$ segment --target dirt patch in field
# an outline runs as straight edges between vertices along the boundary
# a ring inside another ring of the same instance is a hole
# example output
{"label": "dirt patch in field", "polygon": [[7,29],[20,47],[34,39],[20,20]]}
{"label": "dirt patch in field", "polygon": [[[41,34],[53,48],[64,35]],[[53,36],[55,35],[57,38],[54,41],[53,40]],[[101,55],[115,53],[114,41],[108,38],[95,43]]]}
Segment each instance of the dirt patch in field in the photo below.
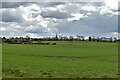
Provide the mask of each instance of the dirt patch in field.
{"label": "dirt patch in field", "polygon": [[46,57],[58,58],[62,60],[89,60],[86,58],[84,58],[72,56],[67,57],[69,56],[43,56]]}
{"label": "dirt patch in field", "polygon": [[57,58],[61,60],[82,60],[80,61],[84,60],[88,60],[88,58],[84,58],[72,56],[40,56],[42,57],[46,57],[53,58]]}
{"label": "dirt patch in field", "polygon": [[116,64],[120,63],[117,61],[108,61],[111,63]]}
{"label": "dirt patch in field", "polygon": [[76,58],[62,58],[62,60],[86,60],[88,59]]}

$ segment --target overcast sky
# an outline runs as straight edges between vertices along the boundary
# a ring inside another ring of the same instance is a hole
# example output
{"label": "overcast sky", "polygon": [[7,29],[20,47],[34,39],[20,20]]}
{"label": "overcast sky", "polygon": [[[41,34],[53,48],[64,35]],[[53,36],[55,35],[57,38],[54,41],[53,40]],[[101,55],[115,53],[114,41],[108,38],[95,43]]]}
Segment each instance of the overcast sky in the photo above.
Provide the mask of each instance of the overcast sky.
{"label": "overcast sky", "polygon": [[0,8],[0,15],[2,15],[2,19],[0,19],[0,23],[2,23],[2,25],[0,29],[1,32],[2,30],[2,36],[8,37],[17,36],[25,36],[27,35],[31,37],[51,36],[55,36],[56,32],[59,35],[67,36],[71,35],[75,36],[77,35],[90,36],[116,36],[118,31],[118,7],[118,0],[104,0],[104,2],[60,2],[32,2],[34,3],[28,2],[2,2],[2,8]]}

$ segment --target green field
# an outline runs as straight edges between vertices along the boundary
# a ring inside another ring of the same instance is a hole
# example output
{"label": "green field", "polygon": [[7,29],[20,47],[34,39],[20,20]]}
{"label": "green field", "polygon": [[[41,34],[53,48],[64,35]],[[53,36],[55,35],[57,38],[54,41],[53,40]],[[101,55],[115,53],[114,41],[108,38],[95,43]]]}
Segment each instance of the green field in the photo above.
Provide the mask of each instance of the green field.
{"label": "green field", "polygon": [[2,67],[3,77],[6,78],[22,77],[37,78],[116,78],[118,75],[118,45],[117,43],[97,42],[89,42],[75,41],[71,42],[67,41],[47,41],[50,43],[56,42],[58,44],[54,45],[48,45],[28,44],[3,44],[2,48],[3,50],[2,59],[3,57],[3,63]]}

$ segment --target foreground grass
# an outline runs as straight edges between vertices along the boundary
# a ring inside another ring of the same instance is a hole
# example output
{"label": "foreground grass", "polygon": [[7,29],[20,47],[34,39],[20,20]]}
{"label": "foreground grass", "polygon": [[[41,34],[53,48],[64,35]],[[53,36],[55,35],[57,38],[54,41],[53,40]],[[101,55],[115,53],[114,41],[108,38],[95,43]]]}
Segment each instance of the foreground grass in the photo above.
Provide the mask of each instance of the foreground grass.
{"label": "foreground grass", "polygon": [[[3,77],[27,77],[49,78],[51,77],[56,78],[99,78],[116,78],[118,73],[118,48],[117,43],[111,43],[91,42],[76,42],[56,41],[57,45],[41,45],[21,44],[3,44]],[[54,41],[50,41],[50,43],[54,43]]]}
{"label": "foreground grass", "polygon": [[2,78],[2,44],[0,44],[0,78]]}

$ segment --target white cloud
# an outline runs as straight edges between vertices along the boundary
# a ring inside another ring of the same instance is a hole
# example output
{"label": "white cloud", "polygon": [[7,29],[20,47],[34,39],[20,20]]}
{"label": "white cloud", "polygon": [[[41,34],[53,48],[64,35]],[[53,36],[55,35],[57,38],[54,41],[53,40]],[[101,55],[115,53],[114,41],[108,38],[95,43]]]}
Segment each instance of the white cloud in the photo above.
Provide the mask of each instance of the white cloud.
{"label": "white cloud", "polygon": [[[62,6],[62,7],[57,9],[60,11],[66,12],[70,13],[74,13],[72,12],[76,13],[80,12],[80,9],[82,8],[80,8],[82,4],[78,3],[67,3],[63,5]],[[59,4],[58,6],[60,6]]]}
{"label": "white cloud", "polygon": [[[41,13],[41,10],[40,7],[35,4],[32,4],[33,5],[27,6],[27,7],[20,6],[20,8],[22,8],[23,9],[23,17],[26,21],[33,21],[34,20],[34,15],[36,18],[37,14],[40,14]],[[35,15],[36,15],[36,16]]]}
{"label": "white cloud", "polygon": [[101,14],[104,15],[102,14],[112,13],[112,12],[109,8],[105,7],[102,7],[101,11],[100,9],[100,14]]}
{"label": "white cloud", "polygon": [[82,18],[84,18],[84,15],[79,13],[73,13],[70,15],[74,16],[72,18],[68,18],[68,21],[75,21],[76,20],[77,21],[81,19]]}
{"label": "white cloud", "polygon": [[101,15],[108,14],[109,15],[110,13],[110,16],[116,15],[120,15],[118,13],[118,11],[114,11],[109,8],[105,6],[103,6],[102,8],[101,6],[100,13]]}
{"label": "white cloud", "polygon": [[87,13],[87,15],[91,15],[93,13],[88,12],[90,13]]}
{"label": "white cloud", "polygon": [[7,29],[3,27],[2,28],[1,26],[0,31],[5,31]]}
{"label": "white cloud", "polygon": [[82,7],[82,10],[89,11],[96,11],[97,9],[93,6],[89,4],[87,5]]}
{"label": "white cloud", "polygon": [[42,26],[47,28],[48,26],[49,21],[48,21],[41,16],[39,15],[35,18],[35,22],[36,20],[38,24]]}
{"label": "white cloud", "polygon": [[104,6],[103,6],[99,8],[100,10],[100,14],[104,15],[105,14],[106,15],[107,14],[111,16],[118,15],[119,15],[118,11],[119,5],[118,7],[118,3],[120,0],[113,0],[115,1],[111,0],[105,0],[104,2]]}
{"label": "white cloud", "polygon": [[31,26],[27,26],[27,28],[25,30],[26,32],[31,33],[37,33],[45,31],[43,30],[45,29],[40,26],[36,26],[30,25]]}
{"label": "white cloud", "polygon": [[37,38],[39,36],[36,34],[31,33],[27,33],[24,35],[29,36],[33,38]]}
{"label": "white cloud", "polygon": [[111,35],[120,37],[120,33],[116,32],[111,32]]}
{"label": "white cloud", "polygon": [[107,8],[108,6],[108,8],[117,10],[118,8],[118,3],[120,0],[105,0],[105,4]]}
{"label": "white cloud", "polygon": [[62,9],[66,6],[62,4],[58,5],[55,7],[58,9]]}

